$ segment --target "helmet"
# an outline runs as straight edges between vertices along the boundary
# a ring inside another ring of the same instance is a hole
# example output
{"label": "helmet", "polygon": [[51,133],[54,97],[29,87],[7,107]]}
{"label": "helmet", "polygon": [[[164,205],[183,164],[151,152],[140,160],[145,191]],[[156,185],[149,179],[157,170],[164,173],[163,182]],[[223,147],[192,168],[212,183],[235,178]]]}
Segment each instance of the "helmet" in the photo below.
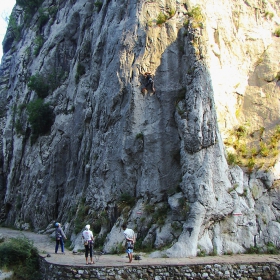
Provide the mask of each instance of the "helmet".
{"label": "helmet", "polygon": [[58,227],[59,225],[59,223],[57,221],[55,224],[55,227]]}
{"label": "helmet", "polygon": [[90,225],[86,225],[85,227],[88,231],[90,229]]}

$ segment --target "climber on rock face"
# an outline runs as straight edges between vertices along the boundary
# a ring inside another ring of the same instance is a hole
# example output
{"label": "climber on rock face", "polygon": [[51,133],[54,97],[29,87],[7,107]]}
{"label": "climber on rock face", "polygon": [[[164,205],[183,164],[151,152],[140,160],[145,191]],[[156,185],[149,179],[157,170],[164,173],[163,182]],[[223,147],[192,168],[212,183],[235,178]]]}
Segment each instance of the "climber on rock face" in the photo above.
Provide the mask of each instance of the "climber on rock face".
{"label": "climber on rock face", "polygon": [[150,87],[151,88],[153,93],[155,93],[154,83],[153,78],[154,75],[150,72],[146,72],[143,74],[146,80],[146,82],[145,86],[142,90],[142,92],[147,90]]}

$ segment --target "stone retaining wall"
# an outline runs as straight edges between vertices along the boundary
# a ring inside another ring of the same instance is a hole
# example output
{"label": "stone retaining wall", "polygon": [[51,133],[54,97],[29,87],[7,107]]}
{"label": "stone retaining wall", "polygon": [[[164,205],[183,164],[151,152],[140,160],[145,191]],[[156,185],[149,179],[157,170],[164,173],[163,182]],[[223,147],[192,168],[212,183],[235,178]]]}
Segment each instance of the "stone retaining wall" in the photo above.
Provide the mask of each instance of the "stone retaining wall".
{"label": "stone retaining wall", "polygon": [[261,280],[267,279],[272,280],[280,280],[280,265],[273,263],[231,264],[207,264],[174,266],[159,265],[155,266],[151,265],[136,266],[104,267],[93,267],[61,265],[48,263],[44,258],[41,258],[40,263],[41,264],[42,280],[70,280],[74,279],[113,280],[120,280],[124,279],[133,280],[138,280],[142,279],[149,280],[181,280],[194,279],[222,279]]}

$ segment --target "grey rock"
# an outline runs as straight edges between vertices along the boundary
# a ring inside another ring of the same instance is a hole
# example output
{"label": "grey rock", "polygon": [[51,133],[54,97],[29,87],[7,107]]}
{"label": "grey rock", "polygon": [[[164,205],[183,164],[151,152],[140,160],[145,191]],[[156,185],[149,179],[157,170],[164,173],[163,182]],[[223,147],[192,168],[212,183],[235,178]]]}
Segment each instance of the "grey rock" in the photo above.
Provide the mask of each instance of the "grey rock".
{"label": "grey rock", "polygon": [[[37,11],[26,23],[23,9],[17,6],[12,10],[17,24],[23,28],[18,39],[9,26],[3,43],[4,53],[0,69],[0,223],[20,229],[32,229],[54,235],[53,222],[60,221],[66,234],[70,238],[74,252],[82,248],[81,233],[85,224],[90,223],[98,240],[105,240],[104,251],[109,252],[124,244],[121,223],[126,222],[137,232],[137,239],[142,245],[156,248],[171,245],[164,253],[170,257],[196,256],[198,249],[209,253],[244,252],[256,243],[263,245],[267,242],[278,242],[280,209],[278,183],[280,166],[277,157],[268,169],[248,172],[247,167],[229,166],[226,159],[231,149],[223,145],[237,127],[250,123],[250,129],[261,138],[275,133],[279,119],[279,90],[277,78],[279,70],[279,42],[271,32],[280,18],[276,0],[267,5],[276,15],[273,20],[255,16],[256,10],[264,9],[258,2],[240,6],[223,0],[216,4],[209,1],[200,2],[203,21],[196,26],[196,19],[187,17],[192,7],[180,1],[168,3],[176,9],[176,14],[159,27],[155,21],[165,4],[134,1],[117,2],[105,1],[99,11],[94,4],[86,0],[53,2],[45,0],[41,5],[47,12],[55,8],[50,20],[38,27],[40,16]],[[27,110],[40,94],[28,86],[30,77],[39,73],[51,88],[44,100],[53,112],[53,123],[48,132],[37,135]],[[153,71],[156,93],[149,89],[144,93],[145,79],[141,73]],[[260,135],[260,127],[265,127],[264,134]],[[235,17],[238,9],[238,24]]]}

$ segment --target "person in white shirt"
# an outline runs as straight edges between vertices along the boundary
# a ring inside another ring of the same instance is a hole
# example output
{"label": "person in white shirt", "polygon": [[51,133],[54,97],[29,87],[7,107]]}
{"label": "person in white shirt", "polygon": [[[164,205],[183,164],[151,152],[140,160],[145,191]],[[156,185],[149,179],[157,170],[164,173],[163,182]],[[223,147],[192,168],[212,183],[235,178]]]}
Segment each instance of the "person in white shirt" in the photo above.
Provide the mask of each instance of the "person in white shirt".
{"label": "person in white shirt", "polygon": [[135,240],[135,234],[133,230],[129,228],[128,229],[126,224],[124,224],[123,223],[122,228],[124,231],[123,233],[125,237],[126,241],[126,251],[128,255],[129,261],[130,264],[132,261],[133,255],[133,251]]}
{"label": "person in white shirt", "polygon": [[[94,239],[92,231],[90,229],[90,225],[86,225],[85,228],[85,229],[82,234],[82,239],[84,243],[85,249],[85,253],[86,263],[87,265],[90,264],[94,264],[93,257],[93,243]],[[88,260],[88,255],[90,252],[90,258],[91,262],[89,263]]]}

